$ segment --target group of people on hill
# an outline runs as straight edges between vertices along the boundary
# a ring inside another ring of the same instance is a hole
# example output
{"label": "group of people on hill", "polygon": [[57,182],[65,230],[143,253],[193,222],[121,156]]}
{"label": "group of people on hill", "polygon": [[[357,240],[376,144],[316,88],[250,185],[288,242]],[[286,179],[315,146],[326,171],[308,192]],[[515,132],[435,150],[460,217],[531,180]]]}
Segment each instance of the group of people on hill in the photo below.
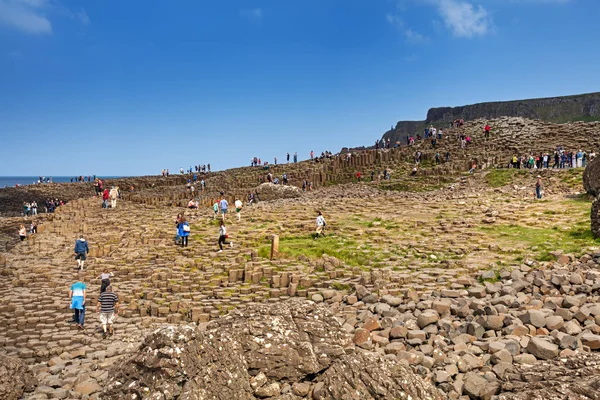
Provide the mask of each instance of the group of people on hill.
{"label": "group of people on hill", "polygon": [[[514,154],[509,164],[508,168],[525,169],[551,169],[578,168],[585,167],[588,161],[592,160],[596,157],[596,153],[592,150],[588,153],[580,149],[579,151],[567,151],[558,146],[551,156],[549,153],[540,153],[538,156],[533,154],[518,156]],[[549,166],[552,161],[552,167]]]}
{"label": "group of people on hill", "polygon": [[76,182],[92,182],[92,178],[95,182],[96,178],[96,175],[93,175],[93,179],[91,175],[85,176],[79,175],[81,176],[71,177],[70,180],[71,183]]}
{"label": "group of people on hill", "polygon": [[[32,217],[38,215],[38,205],[35,200],[30,202],[23,202],[23,210],[22,212],[24,217]],[[65,204],[64,200],[56,199],[48,199],[43,202],[44,208],[44,213],[53,213],[57,207]]]}

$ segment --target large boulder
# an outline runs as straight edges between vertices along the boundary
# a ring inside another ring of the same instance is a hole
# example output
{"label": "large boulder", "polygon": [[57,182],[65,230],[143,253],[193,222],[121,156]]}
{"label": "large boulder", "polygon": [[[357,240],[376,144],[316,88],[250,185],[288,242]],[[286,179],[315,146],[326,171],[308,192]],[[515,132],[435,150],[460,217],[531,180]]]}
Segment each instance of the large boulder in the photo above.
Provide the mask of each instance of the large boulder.
{"label": "large boulder", "polygon": [[506,374],[502,388],[502,394],[498,396],[500,400],[557,400],[561,399],[580,400],[600,399],[600,354],[588,353],[578,355],[568,358],[538,363],[532,366],[516,365]]}
{"label": "large boulder", "polygon": [[37,381],[32,372],[26,364],[18,358],[4,356],[0,356],[0,399],[7,400],[16,400],[22,398],[24,393],[33,391],[37,385]]}
{"label": "large boulder", "polygon": [[258,196],[258,200],[263,201],[268,201],[280,199],[291,198],[296,198],[301,197],[302,191],[298,187],[286,185],[277,184],[269,183],[263,183],[256,188],[256,192]]}
{"label": "large boulder", "polygon": [[321,399],[355,398],[368,399],[404,398],[427,399],[440,399],[439,393],[429,384],[424,382],[405,366],[377,355],[359,352],[352,344],[351,336],[342,330],[340,324],[326,305],[295,299],[270,305],[252,305],[208,324],[205,330],[190,325],[166,326],[155,331],[146,338],[137,352],[110,370],[102,399],[221,399],[225,400],[266,398],[299,399],[309,395]]}
{"label": "large boulder", "polygon": [[590,194],[597,196],[600,192],[600,158],[597,158],[588,163],[583,173],[583,184],[586,191]]}

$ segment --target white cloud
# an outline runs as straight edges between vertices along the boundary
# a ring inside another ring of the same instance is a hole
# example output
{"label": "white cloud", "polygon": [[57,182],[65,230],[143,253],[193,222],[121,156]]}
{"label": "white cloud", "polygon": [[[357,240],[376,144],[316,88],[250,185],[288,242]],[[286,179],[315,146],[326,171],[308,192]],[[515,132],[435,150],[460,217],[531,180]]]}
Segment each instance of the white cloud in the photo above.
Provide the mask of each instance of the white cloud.
{"label": "white cloud", "polygon": [[386,17],[386,21],[393,26],[397,28],[401,28],[405,25],[401,17],[395,14],[387,14]]}
{"label": "white cloud", "polygon": [[52,25],[48,18],[42,14],[41,8],[47,3],[43,0],[0,0],[0,24],[26,33],[35,34],[52,34]]}
{"label": "white cloud", "polygon": [[420,33],[413,30],[409,28],[409,29],[405,30],[404,35],[409,43],[421,43],[426,41],[427,40],[425,36]]}
{"label": "white cloud", "polygon": [[438,11],[448,29],[452,32],[454,36],[470,38],[476,36],[484,36],[490,32],[492,22],[487,10],[480,5],[478,6],[463,1],[453,0],[435,0]]}
{"label": "white cloud", "polygon": [[259,19],[263,16],[263,12],[261,8],[256,8],[252,9],[248,9],[242,10],[240,12],[242,15],[246,17]]}
{"label": "white cloud", "polygon": [[78,20],[84,25],[88,25],[90,22],[89,18],[85,10],[83,9],[82,9],[79,11],[74,13],[74,17]]}

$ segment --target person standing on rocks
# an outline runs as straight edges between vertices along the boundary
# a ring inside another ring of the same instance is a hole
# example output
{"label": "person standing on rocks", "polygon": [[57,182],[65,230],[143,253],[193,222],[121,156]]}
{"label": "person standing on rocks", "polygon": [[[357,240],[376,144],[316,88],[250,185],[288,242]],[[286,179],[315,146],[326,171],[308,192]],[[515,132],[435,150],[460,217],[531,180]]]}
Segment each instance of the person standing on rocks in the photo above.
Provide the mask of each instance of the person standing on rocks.
{"label": "person standing on rocks", "polygon": [[287,164],[291,163],[290,162],[290,155],[288,151],[286,158],[287,158]]}
{"label": "person standing on rocks", "polygon": [[108,201],[110,196],[108,188],[103,191],[102,199],[103,198],[102,208],[108,208]]}
{"label": "person standing on rocks", "polygon": [[119,195],[119,189],[118,187],[114,187],[110,189],[109,195],[111,203],[111,208],[116,208],[116,205],[117,199]]}
{"label": "person standing on rocks", "polygon": [[183,247],[187,247],[188,245],[188,238],[190,234],[191,229],[189,224],[185,218],[186,217],[182,217],[178,226],[178,235],[180,236],[181,240],[181,246]]}
{"label": "person standing on rocks", "polygon": [[26,229],[22,223],[19,228],[19,236],[21,241],[23,241],[25,240],[27,236],[27,232]]}
{"label": "person standing on rocks", "polygon": [[315,235],[314,239],[316,240],[319,236],[320,235],[325,236],[324,231],[325,225],[326,227],[326,222],[323,216],[321,211],[318,211],[318,214],[316,220],[316,228]]}
{"label": "person standing on rocks", "polygon": [[75,258],[78,264],[78,269],[83,270],[84,268],[84,263],[86,259],[89,252],[89,248],[88,244],[83,235],[80,235],[80,238],[77,240],[74,248]]}
{"label": "person standing on rocks", "polygon": [[99,296],[96,308],[96,312],[99,313],[99,317],[103,330],[103,338],[105,338],[109,335],[113,335],[113,323],[116,315],[118,315],[119,309],[119,303],[118,296],[114,293],[111,285],[109,285],[103,293]]}
{"label": "person standing on rocks", "polygon": [[537,200],[542,198],[542,177],[539,175],[538,174],[535,186],[535,192]]}
{"label": "person standing on rocks", "polygon": [[224,196],[222,194],[222,197],[219,203],[221,211],[223,221],[225,220],[228,209],[228,203]]}
{"label": "person standing on rocks", "polygon": [[84,328],[85,311],[86,293],[86,286],[82,279],[74,283],[70,288],[69,298],[70,302],[70,308],[74,310],[74,314],[72,322],[77,323],[78,328],[83,330]]}
{"label": "person standing on rocks", "polygon": [[230,245],[230,247],[234,247],[232,242],[227,242],[226,240],[228,237],[226,227],[224,223],[224,221],[220,221],[219,236],[218,242],[219,248],[219,253],[223,251],[223,245]]}
{"label": "person standing on rocks", "polygon": [[236,199],[234,203],[237,219],[239,222],[241,219],[241,210],[243,206],[242,200]]}
{"label": "person standing on rocks", "polygon": [[110,284],[110,277],[114,276],[113,272],[108,272],[107,268],[104,268],[102,273],[97,277],[97,279],[101,279],[101,287],[100,292],[103,293]]}

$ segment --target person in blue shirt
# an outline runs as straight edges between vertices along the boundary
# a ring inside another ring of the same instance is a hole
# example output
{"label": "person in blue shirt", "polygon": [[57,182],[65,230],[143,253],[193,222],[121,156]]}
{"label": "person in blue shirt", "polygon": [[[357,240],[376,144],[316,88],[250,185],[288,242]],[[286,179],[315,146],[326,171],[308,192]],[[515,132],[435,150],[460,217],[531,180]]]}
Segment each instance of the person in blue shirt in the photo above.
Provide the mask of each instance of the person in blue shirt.
{"label": "person in blue shirt", "polygon": [[84,328],[85,309],[86,295],[86,286],[82,278],[82,280],[74,283],[70,288],[69,298],[70,304],[70,308],[74,310],[74,314],[73,318],[71,322],[77,323],[78,328],[83,330]]}
{"label": "person in blue shirt", "polygon": [[219,203],[223,221],[225,220],[227,211],[228,209],[228,203],[227,201],[223,196]]}
{"label": "person in blue shirt", "polygon": [[188,243],[188,238],[190,234],[190,229],[191,231],[189,224],[186,220],[185,217],[182,217],[178,226],[178,235],[180,236],[181,240],[181,246],[183,247],[187,247]]}

